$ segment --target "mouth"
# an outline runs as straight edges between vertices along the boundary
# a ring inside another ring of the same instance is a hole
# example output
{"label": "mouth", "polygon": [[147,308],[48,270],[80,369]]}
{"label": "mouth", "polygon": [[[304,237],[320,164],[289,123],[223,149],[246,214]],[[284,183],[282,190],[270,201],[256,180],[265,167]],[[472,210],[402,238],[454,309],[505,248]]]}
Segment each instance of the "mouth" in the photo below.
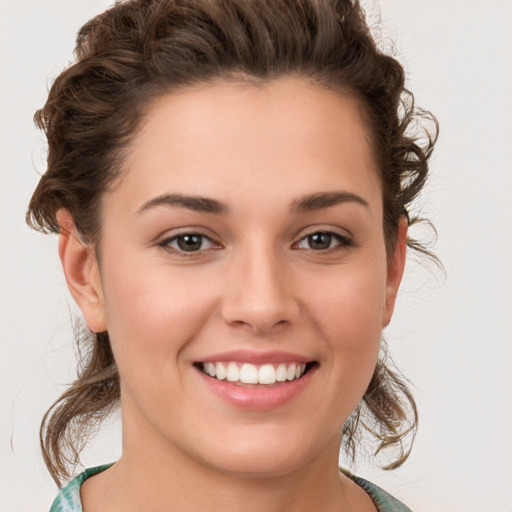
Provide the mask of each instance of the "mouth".
{"label": "mouth", "polygon": [[200,379],[211,392],[224,402],[238,409],[243,409],[251,411],[267,411],[296,403],[300,396],[309,389],[319,366],[319,362],[311,359],[303,355],[290,352],[276,351],[231,350],[227,352],[219,353],[196,360],[193,364]]}
{"label": "mouth", "polygon": [[317,363],[313,361],[308,363],[300,362],[287,362],[259,364],[254,364],[246,362],[224,361],[218,362],[203,362],[195,363],[195,365],[201,372],[209,377],[218,381],[223,381],[238,386],[250,388],[252,387],[265,388],[278,386],[302,379]]}

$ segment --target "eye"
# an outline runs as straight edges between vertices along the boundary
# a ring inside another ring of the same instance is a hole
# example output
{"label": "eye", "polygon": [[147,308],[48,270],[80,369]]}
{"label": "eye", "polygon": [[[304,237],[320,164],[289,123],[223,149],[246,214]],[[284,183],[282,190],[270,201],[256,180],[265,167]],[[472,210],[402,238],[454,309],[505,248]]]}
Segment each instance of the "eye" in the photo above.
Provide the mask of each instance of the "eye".
{"label": "eye", "polygon": [[301,249],[307,249],[317,251],[325,251],[340,246],[344,246],[346,247],[351,245],[351,241],[347,238],[337,233],[325,231],[317,231],[319,232],[312,233],[304,237],[298,242],[297,247]]}
{"label": "eye", "polygon": [[185,252],[190,253],[213,248],[215,245],[213,241],[208,237],[204,235],[196,233],[184,233],[168,238],[157,244],[167,249],[178,252]]}

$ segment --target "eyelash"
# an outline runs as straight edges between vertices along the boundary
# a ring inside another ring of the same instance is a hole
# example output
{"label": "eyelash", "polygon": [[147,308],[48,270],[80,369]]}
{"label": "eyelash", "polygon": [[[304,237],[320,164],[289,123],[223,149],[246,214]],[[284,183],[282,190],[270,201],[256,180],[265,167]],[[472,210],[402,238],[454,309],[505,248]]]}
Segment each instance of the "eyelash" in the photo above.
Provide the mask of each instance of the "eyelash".
{"label": "eyelash", "polygon": [[[179,255],[183,257],[191,257],[205,250],[213,249],[214,247],[211,247],[207,249],[202,248],[205,241],[209,241],[212,246],[216,245],[214,241],[208,236],[201,233],[193,232],[183,232],[164,239],[160,242],[157,245],[163,248],[168,251]],[[200,239],[200,246],[198,250],[188,251],[183,249],[179,247],[172,247],[171,243],[175,242],[179,243],[179,240],[187,237],[196,237]]]}
{"label": "eyelash", "polygon": [[[315,236],[322,235],[329,237],[329,245],[326,249],[322,249],[304,248],[306,250],[317,253],[325,253],[337,250],[349,248],[355,245],[352,239],[339,233],[333,231],[325,230],[318,230],[307,234],[304,236],[294,245],[298,247],[302,242],[307,241],[311,242],[311,238]],[[330,246],[333,240],[338,242],[335,246]]]}
{"label": "eyelash", "polygon": [[[203,251],[221,247],[208,236],[204,234],[195,232],[183,232],[164,239],[156,245],[160,246],[169,252],[177,254],[182,257],[192,257]],[[320,253],[329,253],[333,251],[349,248],[355,245],[352,239],[339,233],[327,230],[317,230],[305,235],[297,242],[293,244],[293,248],[303,249],[309,252]],[[307,241],[311,244],[313,236],[323,235],[329,237],[329,247],[322,249],[314,249],[310,247],[300,247],[300,244]],[[171,245],[174,241],[179,244],[179,240],[188,237],[198,237],[200,245],[197,250],[188,251],[179,247],[174,247]],[[209,241],[212,247],[203,248],[205,241]],[[333,240],[337,242],[333,247],[332,244]]]}

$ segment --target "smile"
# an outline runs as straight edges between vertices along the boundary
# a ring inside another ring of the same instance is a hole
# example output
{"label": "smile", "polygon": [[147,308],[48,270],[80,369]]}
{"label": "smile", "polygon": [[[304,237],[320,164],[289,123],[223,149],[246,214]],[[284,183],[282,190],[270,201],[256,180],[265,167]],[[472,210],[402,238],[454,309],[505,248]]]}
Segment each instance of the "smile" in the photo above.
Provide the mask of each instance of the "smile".
{"label": "smile", "polygon": [[209,362],[201,363],[199,367],[205,374],[220,381],[226,381],[234,384],[243,385],[264,385],[269,386],[289,381],[293,381],[301,378],[306,371],[308,365],[306,363],[294,362],[274,364],[267,364],[259,365],[248,363],[232,362]]}
{"label": "smile", "polygon": [[290,352],[274,351],[259,352],[248,350],[235,350],[209,355],[192,363],[200,379],[211,392],[224,402],[239,409],[254,410],[268,410],[284,406],[295,401],[309,386],[320,365],[318,361],[313,360],[307,356]]}

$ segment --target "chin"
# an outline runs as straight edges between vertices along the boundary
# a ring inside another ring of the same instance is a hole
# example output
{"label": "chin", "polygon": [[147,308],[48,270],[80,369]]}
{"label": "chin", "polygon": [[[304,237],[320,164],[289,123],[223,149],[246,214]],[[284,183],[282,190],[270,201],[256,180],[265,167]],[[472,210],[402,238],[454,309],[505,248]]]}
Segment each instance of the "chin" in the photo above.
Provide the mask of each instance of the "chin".
{"label": "chin", "polygon": [[[305,433],[296,437],[289,433],[284,435],[275,433],[272,437],[268,432],[257,435],[253,432],[238,440],[234,439],[230,442],[227,451],[225,446],[211,447],[207,457],[203,459],[204,463],[222,473],[247,478],[274,478],[294,473],[307,465],[323,451],[319,446],[308,441],[308,437]],[[337,454],[339,447],[339,442],[335,448]],[[216,451],[216,456],[212,456]]]}
{"label": "chin", "polygon": [[305,465],[298,455],[286,456],[265,454],[265,456],[253,457],[249,455],[243,456],[228,456],[222,461],[222,465],[211,465],[211,468],[228,475],[235,475],[241,478],[258,479],[274,478],[283,476],[293,473]]}

